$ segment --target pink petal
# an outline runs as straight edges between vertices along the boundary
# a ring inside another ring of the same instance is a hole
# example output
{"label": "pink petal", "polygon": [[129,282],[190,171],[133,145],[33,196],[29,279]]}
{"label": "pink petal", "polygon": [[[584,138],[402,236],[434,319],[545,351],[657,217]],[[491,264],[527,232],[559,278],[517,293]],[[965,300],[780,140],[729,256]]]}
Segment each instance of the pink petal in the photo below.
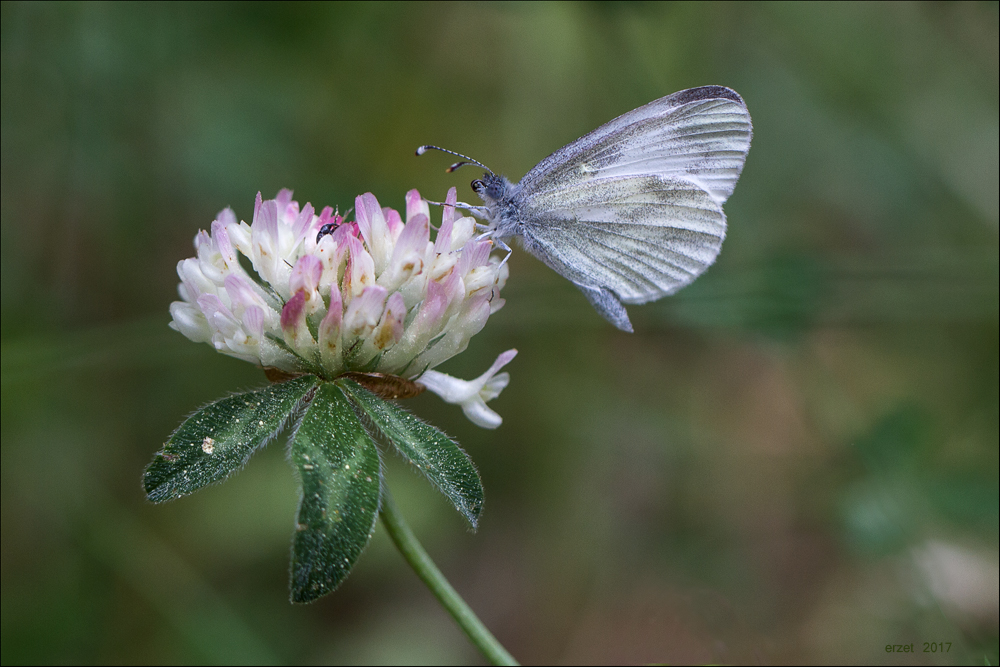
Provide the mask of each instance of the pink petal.
{"label": "pink petal", "polygon": [[327,314],[323,319],[320,325],[319,330],[321,345],[330,337],[339,335],[341,325],[343,317],[343,306],[339,290],[335,289],[331,289],[330,294],[330,306]]}
{"label": "pink petal", "polygon": [[305,316],[305,292],[301,291],[297,291],[285,304],[281,313],[281,326],[284,331],[294,331]]}
{"label": "pink petal", "polygon": [[352,297],[366,287],[375,283],[375,276],[374,263],[372,257],[357,238],[353,236],[347,236],[346,240],[347,256],[347,265],[342,283],[343,291],[345,298],[349,295]]}
{"label": "pink petal", "polygon": [[293,191],[286,188],[284,188],[279,191],[274,200],[277,206],[277,209],[281,214],[286,215],[289,209],[294,210],[294,214],[297,214],[298,210],[298,204],[292,200]]}
{"label": "pink petal", "polygon": [[498,371],[515,358],[518,353],[517,349],[510,349],[500,354],[490,368],[486,373],[487,378],[495,375]]}
{"label": "pink petal", "polygon": [[203,247],[207,246],[212,247],[212,238],[209,233],[204,230],[199,230],[196,234],[193,243],[196,251],[200,251]]}
{"label": "pink petal", "polygon": [[477,241],[473,239],[466,243],[461,252],[461,256],[457,265],[457,270],[460,275],[464,276],[473,269],[487,264],[490,252],[492,248],[492,244],[489,240]]}
{"label": "pink petal", "polygon": [[384,225],[384,218],[382,214],[382,210],[377,200],[373,194],[369,193],[356,197],[355,208],[355,216],[361,234],[366,244],[369,248],[373,247],[374,235],[384,231],[381,229],[374,229]]}
{"label": "pink petal", "polygon": [[446,311],[449,301],[447,290],[439,283],[435,281],[429,281],[426,296],[418,314],[417,319],[422,327],[429,329],[433,328],[432,326]]}
{"label": "pink petal", "polygon": [[229,274],[224,281],[225,288],[232,304],[244,308],[255,307],[260,307],[265,305],[262,299],[254,290],[248,281],[240,276]]}
{"label": "pink petal", "polygon": [[228,315],[232,315],[231,311],[225,306],[217,295],[211,294],[203,294],[197,298],[198,306],[206,316],[210,313],[215,312],[222,312]]}
{"label": "pink petal", "polygon": [[235,251],[232,245],[225,223],[217,219],[211,224],[212,237],[216,244],[220,253],[231,269],[238,262]]}
{"label": "pink petal", "polygon": [[289,280],[289,287],[292,292],[297,292],[301,290],[311,294],[317,288],[322,274],[323,268],[321,260],[313,255],[303,255],[296,263],[291,273]]}
{"label": "pink petal", "polygon": [[255,213],[254,219],[251,226],[254,233],[258,234],[262,233],[270,238],[272,243],[276,242],[278,238],[278,212],[277,203],[273,200],[268,200],[261,203],[260,207]]}
{"label": "pink petal", "polygon": [[394,239],[398,237],[403,228],[403,223],[399,214],[396,210],[387,207],[382,209],[383,214],[388,230]]}
{"label": "pink petal", "polygon": [[295,220],[292,227],[294,240],[297,243],[304,237],[311,227],[314,216],[314,207],[308,202],[304,207],[301,212]]}
{"label": "pink petal", "polygon": [[407,222],[417,215],[423,214],[429,218],[429,206],[422,198],[417,190],[413,189],[406,194],[406,218]]}
{"label": "pink petal", "polygon": [[429,218],[425,215],[419,214],[408,220],[397,240],[393,258],[395,262],[401,260],[409,254],[423,255],[429,240]]}
{"label": "pink petal", "polygon": [[216,217],[216,221],[220,222],[224,226],[231,224],[237,224],[238,221],[234,212],[231,208],[227,207],[221,211]]}
{"label": "pink petal", "polygon": [[453,223],[457,217],[455,205],[457,202],[457,188],[451,187],[448,192],[445,201],[445,206],[443,207],[442,224],[449,223]]}
{"label": "pink petal", "polygon": [[262,196],[259,190],[255,199],[254,212],[252,224],[257,221],[262,205]]}
{"label": "pink petal", "polygon": [[259,307],[255,306],[251,306],[244,311],[243,318],[243,323],[249,333],[258,338],[263,337],[264,311]]}
{"label": "pink petal", "polygon": [[317,227],[321,227],[326,224],[330,222],[334,215],[334,210],[331,206],[327,206],[323,208],[320,214],[319,219],[316,224]]}
{"label": "pink petal", "polygon": [[214,220],[224,225],[235,224],[238,222],[234,212],[229,206],[219,212]]}
{"label": "pink petal", "polygon": [[454,220],[456,219],[455,208],[449,205],[457,202],[457,192],[455,187],[449,189],[442,217],[442,223],[439,229],[436,237],[434,251],[438,254],[444,254],[450,252],[451,248],[451,238],[453,230]]}
{"label": "pink petal", "polygon": [[379,349],[384,349],[390,345],[397,343],[402,338],[404,321],[407,312],[402,294],[398,292],[394,292],[387,301],[385,311],[382,316],[378,331],[374,337],[374,344]]}
{"label": "pink petal", "polygon": [[379,286],[373,285],[364,288],[363,292],[349,304],[344,316],[344,328],[353,335],[361,334],[366,328],[371,329],[377,324],[382,313],[387,291]]}

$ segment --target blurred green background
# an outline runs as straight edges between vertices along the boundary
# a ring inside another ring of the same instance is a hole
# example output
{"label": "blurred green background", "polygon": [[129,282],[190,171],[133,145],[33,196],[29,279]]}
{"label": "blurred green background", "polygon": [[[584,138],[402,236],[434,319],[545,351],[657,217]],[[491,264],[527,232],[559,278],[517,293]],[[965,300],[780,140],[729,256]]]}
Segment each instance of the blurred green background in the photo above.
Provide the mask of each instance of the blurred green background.
{"label": "blurred green background", "polygon": [[[396,459],[387,460],[390,485],[415,530],[450,579],[512,653],[526,663],[998,663],[998,4],[527,4],[333,5],[2,4],[2,663],[461,663],[482,660],[394,551],[381,528],[343,588],[310,607],[288,604],[287,571],[297,492],[281,441],[274,443],[227,483],[160,507],[143,500],[142,468],[187,413],[228,392],[264,384],[262,372],[167,329],[178,261],[193,254],[190,239],[227,205],[249,220],[255,194],[293,188],[299,201],[348,208],[366,190],[398,209],[410,187],[436,200],[453,184],[467,201],[474,169],[446,175],[446,156],[413,157],[417,144],[436,143],[473,156],[516,180],[547,154],[621,113],[682,88],[723,83],[744,95],[755,124],[753,148],[727,211],[731,229],[717,264],[679,296],[629,310],[637,333],[622,334],[598,316],[570,284],[521,251],[513,254],[505,307],[444,371],[470,379],[511,346],[519,349],[507,391],[492,405],[506,420],[498,431],[479,431],[453,406],[423,395],[406,406],[459,439],[479,466],[487,494],[480,532],[471,535],[447,502]],[[950,653],[924,653],[924,642],[951,642]],[[886,654],[885,644],[911,644],[917,653]]]}

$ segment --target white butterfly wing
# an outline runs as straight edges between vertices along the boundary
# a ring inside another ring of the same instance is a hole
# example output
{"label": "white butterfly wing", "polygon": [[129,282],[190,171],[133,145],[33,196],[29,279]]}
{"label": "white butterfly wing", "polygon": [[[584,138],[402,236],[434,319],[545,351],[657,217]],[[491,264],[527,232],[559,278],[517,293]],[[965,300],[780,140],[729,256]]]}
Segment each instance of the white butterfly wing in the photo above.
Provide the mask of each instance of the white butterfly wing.
{"label": "white butterfly wing", "polygon": [[520,185],[525,196],[598,178],[647,174],[682,176],[700,185],[721,205],[731,194],[742,171],[752,134],[751,118],[742,99],[734,90],[720,86],[706,86],[674,93],[624,114],[552,154],[537,165],[521,180]]}
{"label": "white butterfly wing", "polygon": [[518,183],[518,223],[525,248],[579,287],[598,311],[621,329],[632,330],[622,303],[644,303],[669,295],[693,281],[713,263],[725,238],[726,220],[721,206],[731,193],[742,170],[752,134],[750,117],[740,96],[726,87],[711,86],[674,93],[619,117],[544,159]]}
{"label": "white butterfly wing", "polygon": [[626,303],[644,303],[672,293],[691,282],[715,261],[725,235],[726,226],[724,212],[707,191],[689,180],[677,177],[645,175],[603,178],[538,194],[520,212],[524,227],[523,242],[526,249],[579,287],[602,314],[620,328],[631,330],[624,310],[614,297]]}

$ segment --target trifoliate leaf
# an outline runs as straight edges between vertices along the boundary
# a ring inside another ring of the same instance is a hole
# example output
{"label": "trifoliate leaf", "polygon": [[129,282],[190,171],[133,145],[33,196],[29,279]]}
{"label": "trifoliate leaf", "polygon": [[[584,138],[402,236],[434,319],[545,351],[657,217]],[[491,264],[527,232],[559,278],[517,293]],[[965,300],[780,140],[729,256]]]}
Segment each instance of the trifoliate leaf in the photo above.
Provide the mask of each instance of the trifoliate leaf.
{"label": "trifoliate leaf", "polygon": [[198,411],[180,426],[156,455],[144,474],[143,483],[148,498],[154,502],[162,502],[186,495],[208,484],[221,480],[244,465],[253,453],[278,433],[297,404],[319,382],[315,376],[303,376],[278,384],[274,384],[259,390],[233,395],[214,402]]}
{"label": "trifoliate leaf", "polygon": [[298,471],[302,485],[302,497],[297,518],[291,577],[291,599],[297,603],[310,602],[334,590],[348,574],[368,542],[374,528],[379,506],[380,488],[380,464],[378,451],[340,388],[334,383],[322,383],[311,399],[291,444],[291,458]]}
{"label": "trifoliate leaf", "polygon": [[475,529],[483,504],[483,490],[479,476],[470,458],[458,445],[442,432],[394,404],[376,396],[353,381],[343,379],[338,381],[359,408],[408,461],[415,465],[452,503]]}

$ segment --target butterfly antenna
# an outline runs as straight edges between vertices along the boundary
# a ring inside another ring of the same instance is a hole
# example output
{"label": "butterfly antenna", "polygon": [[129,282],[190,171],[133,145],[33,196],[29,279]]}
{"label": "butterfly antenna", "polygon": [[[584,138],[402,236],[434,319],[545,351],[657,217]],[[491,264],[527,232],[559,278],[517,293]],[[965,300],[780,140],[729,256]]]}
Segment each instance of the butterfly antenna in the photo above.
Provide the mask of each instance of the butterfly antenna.
{"label": "butterfly antenna", "polygon": [[416,151],[417,156],[423,155],[426,151],[431,149],[454,155],[464,160],[451,165],[446,171],[450,173],[466,165],[476,165],[484,169],[492,175],[495,175],[493,171],[480,162],[468,156],[446,149],[437,146],[429,145],[424,145],[419,147]]}

